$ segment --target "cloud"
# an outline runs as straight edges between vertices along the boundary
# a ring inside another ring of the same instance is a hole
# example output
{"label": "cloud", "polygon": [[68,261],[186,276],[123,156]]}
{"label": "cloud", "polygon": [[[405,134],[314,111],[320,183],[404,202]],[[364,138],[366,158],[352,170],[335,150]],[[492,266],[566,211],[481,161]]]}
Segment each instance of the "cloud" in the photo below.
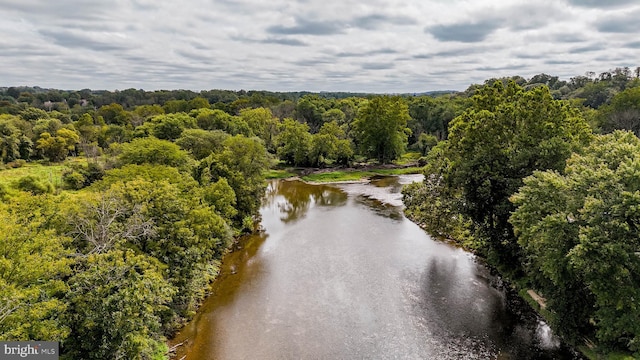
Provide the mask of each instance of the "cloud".
{"label": "cloud", "polygon": [[599,31],[606,33],[626,33],[635,34],[640,32],[640,21],[637,20],[640,15],[640,11],[634,11],[636,12],[626,13],[625,15],[613,17],[609,17],[601,20],[596,23],[596,26]]}
{"label": "cloud", "polygon": [[416,19],[406,16],[396,16],[380,14],[373,14],[360,17],[356,17],[352,22],[355,27],[365,29],[377,29],[383,26],[388,24],[397,25],[412,25],[417,23]]}
{"label": "cloud", "polygon": [[336,21],[316,21],[300,18],[296,18],[295,25],[289,26],[275,25],[271,26],[266,29],[268,33],[280,35],[316,35],[320,36],[333,35],[343,33],[345,27],[343,23]]}
{"label": "cloud", "polygon": [[591,44],[574,48],[569,50],[569,53],[574,54],[578,54],[591,52],[603,50],[607,48],[606,44],[595,43]]}
{"label": "cloud", "polygon": [[576,64],[579,62],[567,60],[557,60],[551,59],[553,60],[545,60],[544,63],[550,65],[563,65],[572,64]]}
{"label": "cloud", "polygon": [[127,44],[124,34],[101,32],[103,33],[95,33],[86,32],[82,33],[68,30],[47,30],[43,29],[38,32],[44,36],[50,39],[55,43],[61,46],[69,48],[82,48],[97,51],[121,50],[131,48],[133,44]]}
{"label": "cloud", "polygon": [[637,0],[568,0],[568,3],[575,6],[591,8],[612,8],[619,7],[627,5],[633,5],[637,4]]}
{"label": "cloud", "polygon": [[365,63],[361,65],[361,68],[365,70],[384,70],[391,69],[395,68],[393,63]]}
{"label": "cloud", "polygon": [[523,64],[519,64],[517,65],[493,66],[486,66],[478,67],[474,70],[489,72],[494,72],[507,70],[511,71],[520,70],[528,67],[529,66]]}
{"label": "cloud", "polygon": [[447,42],[452,41],[469,43],[480,42],[496,30],[501,27],[498,23],[487,21],[488,22],[472,23],[462,23],[446,25],[438,25],[425,28],[425,32],[429,33],[439,40]]}
{"label": "cloud", "polygon": [[396,54],[400,52],[391,48],[382,48],[368,51],[358,52],[339,52],[334,55],[337,57],[345,58],[354,57],[367,57],[376,55]]}
{"label": "cloud", "polygon": [[275,37],[270,37],[260,40],[260,42],[267,44],[277,44],[291,46],[308,46],[308,44],[307,43],[300,40],[295,39],[291,38]]}
{"label": "cloud", "polygon": [[260,39],[256,39],[242,36],[235,35],[230,37],[233,40],[246,43],[276,44],[281,45],[292,46],[296,46],[300,47],[309,45],[307,43],[297,39],[289,37],[268,37]]}
{"label": "cloud", "polygon": [[633,42],[629,42],[624,45],[624,47],[634,49],[640,49],[640,41],[635,41]]}
{"label": "cloud", "polygon": [[552,37],[552,41],[556,42],[567,43],[571,43],[582,42],[586,40],[586,37],[582,34],[563,33],[561,34],[557,34]]}

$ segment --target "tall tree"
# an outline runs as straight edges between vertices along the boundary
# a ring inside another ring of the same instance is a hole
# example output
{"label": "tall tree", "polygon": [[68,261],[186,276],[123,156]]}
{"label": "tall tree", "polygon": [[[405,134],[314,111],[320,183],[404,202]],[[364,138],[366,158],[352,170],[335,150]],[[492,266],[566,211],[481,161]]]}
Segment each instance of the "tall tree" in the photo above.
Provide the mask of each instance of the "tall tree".
{"label": "tall tree", "polygon": [[404,153],[407,143],[410,131],[407,126],[407,122],[410,118],[406,102],[401,97],[380,96],[372,99],[361,107],[354,123],[357,141],[362,153],[383,163],[387,163],[398,158]]}
{"label": "tall tree", "polygon": [[477,89],[473,99],[473,106],[452,122],[448,140],[439,143],[433,150],[434,154],[439,154],[447,161],[437,161],[438,167],[428,171],[434,176],[441,177],[450,193],[460,196],[460,212],[472,220],[476,230],[476,235],[486,241],[486,246],[483,250],[498,264],[506,264],[510,267],[518,266],[519,250],[508,218],[514,207],[508,199],[522,184],[522,179],[537,170],[555,169],[561,171],[572,151],[578,149],[591,140],[591,130],[579,113],[562,102],[553,99],[547,87],[541,86],[526,92],[514,82],[508,82],[506,86],[499,82]]}
{"label": "tall tree", "polygon": [[518,206],[511,219],[527,257],[530,273],[535,275],[544,294],[549,300],[550,306],[559,316],[561,330],[570,327],[574,337],[584,335],[591,322],[596,326],[598,339],[602,342],[640,353],[640,309],[637,304],[640,294],[640,139],[628,132],[617,131],[611,134],[597,137],[582,153],[571,156],[563,173],[553,171],[537,172],[525,179],[524,185],[512,200]]}

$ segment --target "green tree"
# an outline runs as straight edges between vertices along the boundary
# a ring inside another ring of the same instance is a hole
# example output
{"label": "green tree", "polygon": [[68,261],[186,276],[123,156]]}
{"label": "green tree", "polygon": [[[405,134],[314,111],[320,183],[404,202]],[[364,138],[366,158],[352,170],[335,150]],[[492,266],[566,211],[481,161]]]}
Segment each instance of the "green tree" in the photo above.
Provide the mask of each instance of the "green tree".
{"label": "green tree", "polygon": [[115,250],[105,254],[90,255],[80,269],[69,281],[70,290],[67,296],[69,307],[67,322],[71,330],[68,340],[63,343],[63,351],[72,358],[95,359],[163,359],[167,350],[166,340],[162,335],[161,316],[167,307],[176,291],[162,276],[163,267],[156,259],[142,255],[136,255],[130,250]]}
{"label": "green tree", "polygon": [[346,137],[344,130],[339,127],[336,121],[332,121],[323,124],[318,133],[312,135],[309,158],[312,164],[316,166],[322,165],[327,161],[337,161],[344,164],[348,163],[354,155],[351,149],[350,142]]}
{"label": "green tree", "polygon": [[40,136],[36,143],[36,148],[41,152],[42,156],[46,157],[50,161],[54,162],[58,162],[63,160],[67,157],[68,153],[68,148],[67,143],[65,138],[57,136],[52,136],[47,132],[43,132]]}
{"label": "green tree", "polygon": [[311,135],[309,132],[309,126],[298,122],[292,119],[284,119],[279,128],[279,133],[276,140],[277,145],[277,153],[280,159],[285,161],[286,163],[297,166],[303,165],[307,165],[309,161],[308,159],[311,142]]}
{"label": "green tree", "polygon": [[200,129],[186,129],[182,134],[180,138],[176,140],[176,144],[180,146],[184,150],[189,151],[196,160],[200,160],[216,152],[222,151],[224,147],[223,143],[230,135],[220,130],[209,131]]}
{"label": "green tree", "polygon": [[190,112],[190,116],[195,117],[198,127],[205,130],[219,130],[226,131],[230,128],[232,120],[232,116],[224,111],[216,109],[198,109]]}
{"label": "green tree", "polygon": [[174,140],[178,138],[186,128],[196,128],[196,120],[184,113],[176,113],[174,114],[158,115],[152,119],[153,125],[153,135],[159,139],[168,140]]}
{"label": "green tree", "polygon": [[131,120],[131,116],[121,105],[116,103],[111,104],[102,106],[98,109],[97,114],[103,118],[105,123],[108,124],[125,125],[130,124]]}
{"label": "green tree", "polygon": [[20,130],[15,126],[8,116],[4,115],[0,115],[0,161],[7,163],[17,159],[21,156],[20,152],[21,134]]}
{"label": "green tree", "polygon": [[270,167],[270,158],[261,140],[256,137],[252,138],[247,138],[241,135],[236,135],[225,140],[223,152],[213,154],[207,158],[203,159],[196,171],[196,178],[203,184],[215,183],[224,177],[235,194],[237,213],[234,224],[238,227],[247,227],[250,223],[251,218],[257,214],[264,192],[265,184],[264,172]]}
{"label": "green tree", "polygon": [[550,306],[560,317],[560,329],[570,324],[574,337],[584,336],[592,320],[596,327],[598,340],[633,351],[640,351],[640,311],[637,300],[640,296],[640,231],[640,140],[631,133],[617,131],[612,134],[597,137],[584,151],[571,157],[563,174],[555,171],[537,172],[525,179],[524,186],[511,199],[518,206],[511,219],[528,260],[529,272],[537,275],[538,284],[550,301]]}
{"label": "green tree", "polygon": [[179,146],[171,142],[151,137],[136,139],[128,143],[122,144],[120,149],[121,151],[118,158],[119,163],[123,165],[128,164],[151,164],[166,165],[185,169],[190,166],[189,156],[185,151],[181,150]]}
{"label": "green tree", "polygon": [[601,107],[598,126],[602,132],[607,133],[611,132],[616,129],[621,130],[629,130],[634,132],[638,137],[640,134],[640,87],[633,87],[625,90],[615,95],[611,100],[611,104]]}
{"label": "green tree", "polygon": [[491,262],[517,268],[519,250],[508,219],[514,208],[508,199],[522,184],[522,179],[537,170],[553,169],[562,170],[571,152],[578,149],[591,139],[591,130],[578,112],[560,101],[554,100],[546,87],[538,87],[526,92],[511,80],[505,87],[500,81],[477,90],[473,98],[473,105],[451,123],[448,140],[440,142],[432,151],[439,153],[447,161],[438,161],[439,168],[430,168],[427,176],[441,177],[449,193],[461,197],[459,211],[473,222],[478,237],[482,238],[486,245],[482,252],[490,256]]}
{"label": "green tree", "polygon": [[66,308],[66,304],[61,298],[67,289],[62,279],[70,273],[68,253],[65,247],[69,242],[69,238],[57,235],[55,231],[47,228],[47,216],[43,210],[44,204],[49,202],[48,198],[42,197],[34,199],[29,195],[18,195],[0,205],[0,255],[0,340],[40,340],[59,341],[64,339],[70,330],[67,323],[59,318]]}
{"label": "green tree", "polygon": [[408,107],[405,101],[399,97],[381,96],[372,99],[361,107],[358,113],[358,116],[354,122],[354,126],[357,140],[362,153],[367,156],[377,159],[381,163],[387,163],[398,158],[404,153],[407,143],[408,135],[410,131],[407,127],[407,122],[410,117],[408,111]]}
{"label": "green tree", "polygon": [[248,126],[250,128],[253,135],[257,136],[263,140],[267,149],[273,149],[275,140],[277,133],[278,120],[275,118],[270,110],[266,108],[257,108],[255,109],[242,109],[240,112],[240,117]]}

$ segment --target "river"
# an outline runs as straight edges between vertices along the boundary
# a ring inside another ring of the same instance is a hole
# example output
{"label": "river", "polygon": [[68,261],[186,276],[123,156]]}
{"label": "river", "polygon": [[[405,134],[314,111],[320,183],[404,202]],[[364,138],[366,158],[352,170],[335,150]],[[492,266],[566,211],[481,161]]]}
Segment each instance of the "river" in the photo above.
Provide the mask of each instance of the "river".
{"label": "river", "polygon": [[296,181],[271,181],[261,211],[263,232],[242,239],[234,252],[225,257],[221,277],[212,285],[212,292],[195,317],[171,343],[185,343],[178,348],[177,359],[196,360],[219,359],[542,359],[573,359],[578,357],[554,336],[547,325],[525,306],[514,306],[500,286],[500,281],[470,253],[433,239],[403,215],[400,191],[402,185],[420,179],[415,175],[375,179],[367,184],[311,185]]}

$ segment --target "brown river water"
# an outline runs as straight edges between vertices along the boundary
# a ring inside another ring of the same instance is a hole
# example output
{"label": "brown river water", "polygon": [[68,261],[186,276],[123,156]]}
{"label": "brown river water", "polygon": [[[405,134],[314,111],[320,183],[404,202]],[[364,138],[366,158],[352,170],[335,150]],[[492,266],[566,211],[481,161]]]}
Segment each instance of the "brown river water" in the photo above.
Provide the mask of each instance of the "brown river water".
{"label": "brown river water", "polygon": [[421,180],[419,174],[375,179],[369,183],[330,185],[311,185],[296,181],[274,181],[269,184],[261,212],[263,232],[242,239],[234,252],[225,257],[221,276],[212,286],[212,292],[195,317],[171,343],[180,344],[175,359],[197,360],[218,359],[571,359],[580,358],[556,338],[547,325],[519,301],[513,301],[501,288],[501,282],[472,254],[433,239],[403,215],[400,191],[403,184]]}

